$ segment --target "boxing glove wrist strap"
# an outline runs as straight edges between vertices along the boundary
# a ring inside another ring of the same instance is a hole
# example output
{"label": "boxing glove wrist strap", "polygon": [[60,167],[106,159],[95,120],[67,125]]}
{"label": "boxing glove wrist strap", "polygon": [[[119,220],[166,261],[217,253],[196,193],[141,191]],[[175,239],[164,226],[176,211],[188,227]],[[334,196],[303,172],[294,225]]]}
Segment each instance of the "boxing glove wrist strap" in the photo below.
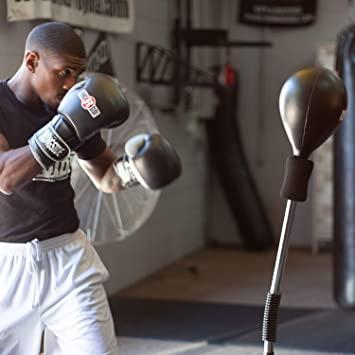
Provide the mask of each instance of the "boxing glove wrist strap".
{"label": "boxing glove wrist strap", "polygon": [[138,185],[139,183],[136,178],[134,173],[133,172],[127,159],[124,155],[123,157],[119,158],[113,165],[114,172],[120,177],[121,183],[122,188],[127,188]]}
{"label": "boxing glove wrist strap", "polygon": [[67,143],[61,138],[53,128],[51,122],[43,127],[32,136],[28,141],[30,149],[34,157],[37,161],[42,167],[42,168],[47,169],[56,162],[64,160],[69,155],[71,150]]}

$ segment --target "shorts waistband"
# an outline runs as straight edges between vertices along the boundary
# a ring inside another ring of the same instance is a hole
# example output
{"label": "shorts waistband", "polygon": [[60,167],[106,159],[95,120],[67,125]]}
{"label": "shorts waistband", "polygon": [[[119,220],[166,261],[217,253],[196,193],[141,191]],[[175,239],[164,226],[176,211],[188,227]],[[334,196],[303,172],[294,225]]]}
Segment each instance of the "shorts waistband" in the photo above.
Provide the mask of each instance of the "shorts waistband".
{"label": "shorts waistband", "polygon": [[33,243],[35,240],[37,246],[39,250],[46,251],[52,250],[58,248],[60,248],[69,243],[75,240],[86,242],[86,238],[82,230],[78,229],[78,230],[72,233],[67,233],[51,238],[42,241],[38,241],[37,239],[24,243],[0,242],[0,255],[10,255],[8,254],[26,255],[27,245]]}

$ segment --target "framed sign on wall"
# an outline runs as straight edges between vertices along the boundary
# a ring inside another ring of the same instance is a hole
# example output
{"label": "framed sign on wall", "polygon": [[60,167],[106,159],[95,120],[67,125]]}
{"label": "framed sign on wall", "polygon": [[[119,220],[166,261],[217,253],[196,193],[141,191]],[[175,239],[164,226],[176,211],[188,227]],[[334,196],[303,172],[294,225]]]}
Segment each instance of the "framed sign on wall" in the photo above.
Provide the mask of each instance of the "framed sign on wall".
{"label": "framed sign on wall", "polygon": [[102,0],[88,1],[66,0],[7,0],[7,20],[11,22],[16,21],[23,21],[37,19],[48,19],[62,21],[77,27],[84,27],[106,32],[119,33],[128,33],[132,32],[134,25],[134,7],[133,0]]}
{"label": "framed sign on wall", "polygon": [[293,27],[306,26],[311,24],[316,20],[317,0],[239,0],[239,7],[238,20],[240,23],[257,26]]}

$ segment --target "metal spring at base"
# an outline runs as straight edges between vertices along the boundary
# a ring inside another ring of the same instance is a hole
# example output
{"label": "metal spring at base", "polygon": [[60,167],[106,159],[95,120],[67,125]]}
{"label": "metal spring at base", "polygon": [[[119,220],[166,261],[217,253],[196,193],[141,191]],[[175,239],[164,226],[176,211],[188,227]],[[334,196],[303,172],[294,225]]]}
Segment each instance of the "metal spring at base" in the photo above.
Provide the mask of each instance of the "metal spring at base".
{"label": "metal spring at base", "polygon": [[265,307],[263,320],[262,339],[264,341],[276,342],[276,334],[277,322],[278,310],[281,298],[281,294],[275,294],[268,292]]}

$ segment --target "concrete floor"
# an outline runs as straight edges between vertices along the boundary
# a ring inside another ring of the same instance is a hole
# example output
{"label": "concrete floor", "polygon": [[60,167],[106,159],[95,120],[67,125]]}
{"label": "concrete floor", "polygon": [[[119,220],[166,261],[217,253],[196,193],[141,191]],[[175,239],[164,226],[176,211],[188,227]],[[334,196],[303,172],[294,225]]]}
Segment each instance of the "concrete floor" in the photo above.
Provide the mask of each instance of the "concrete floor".
{"label": "concrete floor", "polygon": [[[125,300],[144,302],[149,300],[153,302],[195,302],[203,304],[228,305],[242,307],[256,306],[263,309],[266,294],[269,288],[276,251],[262,252],[247,252],[231,248],[206,248],[182,259],[148,278],[129,288],[120,292],[117,296]],[[325,318],[337,308],[332,297],[332,256],[330,252],[321,252],[313,255],[310,250],[303,250],[291,249],[288,255],[286,269],[281,289],[282,295],[280,311],[286,309],[318,310],[321,317]],[[232,334],[223,341],[211,341],[211,337],[203,339],[188,341],[183,338],[167,339],[159,336],[149,337],[131,335],[118,337],[122,355],[194,355],[201,354],[218,355],[241,354],[245,355],[262,354],[263,345],[260,336],[261,322],[260,328],[250,332],[243,337],[240,333],[236,339]],[[293,354],[312,355],[326,354],[331,355],[340,355],[354,353],[327,351],[320,352],[313,349],[300,349],[281,344],[278,348],[278,339],[275,345],[277,354],[289,355]],[[304,318],[291,319],[278,327],[278,334],[288,327],[295,327],[295,321],[302,327],[302,321],[306,320],[311,314],[305,314]],[[139,312],[135,315],[138,326],[139,322]]]}

